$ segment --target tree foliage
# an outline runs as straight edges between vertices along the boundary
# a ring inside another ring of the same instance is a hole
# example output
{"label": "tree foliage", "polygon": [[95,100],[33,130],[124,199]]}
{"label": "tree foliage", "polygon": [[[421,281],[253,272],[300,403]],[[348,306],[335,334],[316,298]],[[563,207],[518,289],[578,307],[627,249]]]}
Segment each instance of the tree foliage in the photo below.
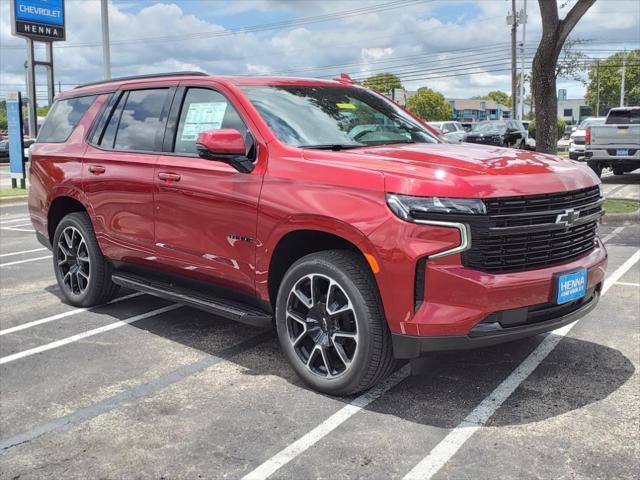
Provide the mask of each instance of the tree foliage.
{"label": "tree foliage", "polygon": [[363,81],[363,85],[376,91],[382,93],[386,94],[390,92],[394,88],[402,88],[402,84],[399,77],[391,73],[382,73],[369,77]]}
{"label": "tree foliage", "polygon": [[409,98],[407,102],[407,106],[408,110],[423,119],[430,121],[438,121],[451,120],[453,115],[451,106],[442,94],[426,87],[421,87],[415,95]]}
{"label": "tree foliage", "polygon": [[[624,52],[618,52],[599,62],[599,66],[592,65],[588,75],[589,81],[587,86],[586,101],[596,113],[598,95],[598,75],[599,77],[600,101],[600,114],[604,115],[611,108],[620,105],[621,69]],[[625,90],[625,105],[640,105],[640,48],[626,54]]]}

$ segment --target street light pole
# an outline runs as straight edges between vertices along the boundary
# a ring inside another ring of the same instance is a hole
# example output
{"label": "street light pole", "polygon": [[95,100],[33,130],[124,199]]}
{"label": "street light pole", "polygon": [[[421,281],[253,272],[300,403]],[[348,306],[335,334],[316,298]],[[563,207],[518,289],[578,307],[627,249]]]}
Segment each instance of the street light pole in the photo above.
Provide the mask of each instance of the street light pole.
{"label": "street light pole", "polygon": [[111,77],[110,52],[109,35],[108,6],[108,0],[101,0],[101,13],[102,35],[103,59],[104,71],[104,75],[105,79],[110,79]]}
{"label": "street light pole", "polygon": [[517,95],[517,78],[516,55],[516,45],[517,23],[516,4],[516,0],[512,0],[512,6],[511,39],[511,51],[512,89],[512,113],[511,118],[516,118],[517,105],[516,101]]}
{"label": "street light pole", "polygon": [[625,82],[626,64],[626,50],[623,54],[622,64],[621,79],[620,100],[620,107],[624,107]]}
{"label": "street light pole", "polygon": [[526,37],[527,7],[527,0],[524,0],[524,5],[521,16],[520,20],[522,24],[522,37],[521,60],[521,69],[520,84],[519,101],[518,118],[523,121],[524,117],[524,96],[525,88],[524,90],[525,69],[526,47]]}

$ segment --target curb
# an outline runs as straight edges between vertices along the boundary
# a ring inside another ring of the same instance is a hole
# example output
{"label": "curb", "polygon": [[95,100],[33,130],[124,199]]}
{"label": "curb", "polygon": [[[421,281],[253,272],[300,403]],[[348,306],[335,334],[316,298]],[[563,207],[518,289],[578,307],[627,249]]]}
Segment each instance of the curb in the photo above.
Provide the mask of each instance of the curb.
{"label": "curb", "polygon": [[605,225],[611,225],[618,226],[623,225],[636,224],[640,223],[640,208],[634,212],[629,213],[607,214],[604,215],[601,220],[601,223]]}
{"label": "curb", "polygon": [[19,196],[0,197],[0,205],[19,204],[26,204],[27,202],[28,195],[21,195]]}

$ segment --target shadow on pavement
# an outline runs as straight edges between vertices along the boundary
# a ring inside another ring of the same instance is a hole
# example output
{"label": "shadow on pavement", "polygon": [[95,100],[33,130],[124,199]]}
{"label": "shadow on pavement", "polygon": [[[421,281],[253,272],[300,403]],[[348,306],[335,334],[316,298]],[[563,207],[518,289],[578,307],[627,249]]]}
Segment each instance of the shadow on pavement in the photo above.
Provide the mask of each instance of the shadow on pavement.
{"label": "shadow on pavement", "polygon": [[[424,374],[409,377],[367,408],[372,411],[396,416],[408,421],[443,428],[453,428],[488,395],[534,350],[544,337],[541,335],[495,347],[434,355],[431,361],[431,368]],[[566,413],[604,399],[623,385],[635,372],[631,361],[618,350],[594,343],[572,338],[564,338],[555,349],[513,395],[493,420],[493,425],[509,425],[535,422]],[[219,352],[208,346],[217,344],[213,338],[237,324],[185,308],[182,315],[165,316],[141,321],[131,325],[213,356]],[[277,375],[290,383],[305,388],[282,356],[275,333],[262,344],[229,360],[247,369],[245,375]],[[237,328],[247,329],[247,338],[264,330],[240,325]],[[342,398],[346,404],[352,398]]]}
{"label": "shadow on pavement", "polygon": [[602,183],[605,184],[640,184],[640,173],[627,173],[623,175],[615,175],[607,176],[602,178]]}

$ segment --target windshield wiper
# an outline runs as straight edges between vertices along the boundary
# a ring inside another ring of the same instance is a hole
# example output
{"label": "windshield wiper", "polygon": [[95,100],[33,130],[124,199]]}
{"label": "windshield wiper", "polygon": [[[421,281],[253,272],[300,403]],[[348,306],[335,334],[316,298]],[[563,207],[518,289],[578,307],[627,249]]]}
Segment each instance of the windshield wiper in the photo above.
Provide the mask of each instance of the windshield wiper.
{"label": "windshield wiper", "polygon": [[341,150],[359,148],[367,145],[361,144],[324,144],[319,145],[302,145],[297,148],[309,149],[330,150],[336,151]]}

